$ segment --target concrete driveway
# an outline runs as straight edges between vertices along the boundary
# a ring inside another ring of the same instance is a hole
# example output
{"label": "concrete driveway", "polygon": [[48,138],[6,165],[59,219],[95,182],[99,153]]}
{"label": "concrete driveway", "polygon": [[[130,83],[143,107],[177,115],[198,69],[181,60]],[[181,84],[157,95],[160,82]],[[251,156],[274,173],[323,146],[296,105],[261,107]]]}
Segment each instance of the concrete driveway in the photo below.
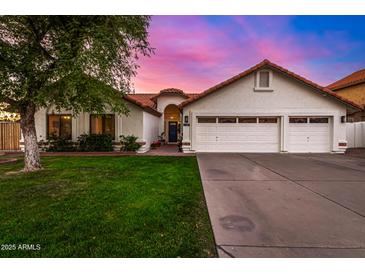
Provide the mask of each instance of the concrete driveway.
{"label": "concrete driveway", "polygon": [[220,257],[365,257],[365,158],[359,158],[342,155],[320,154],[264,154],[220,153],[199,153],[197,156],[209,213],[218,250]]}

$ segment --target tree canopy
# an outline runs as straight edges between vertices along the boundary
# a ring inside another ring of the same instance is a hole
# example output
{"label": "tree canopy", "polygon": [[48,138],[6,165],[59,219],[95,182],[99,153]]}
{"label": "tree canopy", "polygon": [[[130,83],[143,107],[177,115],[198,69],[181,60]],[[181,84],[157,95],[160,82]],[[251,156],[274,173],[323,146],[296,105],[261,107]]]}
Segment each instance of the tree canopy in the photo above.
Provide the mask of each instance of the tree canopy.
{"label": "tree canopy", "polygon": [[109,105],[114,111],[121,112],[125,110],[121,97],[122,93],[127,93],[132,89],[131,78],[136,74],[138,54],[149,55],[153,52],[148,43],[148,29],[150,17],[146,16],[0,16],[0,102],[5,102],[9,104],[12,111],[18,111],[25,104],[29,103],[34,104],[37,108],[53,105],[59,108],[71,109],[76,113],[82,111],[101,112]]}
{"label": "tree canopy", "polygon": [[148,28],[150,20],[150,16],[0,16],[0,103],[6,103],[7,111],[18,112],[20,116],[20,126],[24,138],[25,156],[25,164],[24,171],[38,171],[41,167],[35,124],[35,113],[39,108],[53,106],[58,110],[65,109],[72,110],[74,114],[81,112],[93,112],[100,113],[108,108],[115,112],[123,113],[127,111],[122,99],[123,95],[132,89],[131,79],[136,73],[138,66],[137,61],[139,55],[149,56],[153,51],[148,42]]}

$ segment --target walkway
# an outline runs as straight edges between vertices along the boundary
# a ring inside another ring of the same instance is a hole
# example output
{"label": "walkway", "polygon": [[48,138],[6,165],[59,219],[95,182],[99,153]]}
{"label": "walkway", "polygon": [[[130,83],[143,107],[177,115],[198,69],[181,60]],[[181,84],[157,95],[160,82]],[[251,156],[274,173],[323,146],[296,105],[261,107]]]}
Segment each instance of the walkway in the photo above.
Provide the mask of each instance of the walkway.
{"label": "walkway", "polygon": [[146,153],[146,155],[163,156],[189,156],[196,155],[193,153],[183,153],[178,151],[178,146],[174,144],[166,144],[168,145],[163,145],[157,148],[153,149],[152,149]]}

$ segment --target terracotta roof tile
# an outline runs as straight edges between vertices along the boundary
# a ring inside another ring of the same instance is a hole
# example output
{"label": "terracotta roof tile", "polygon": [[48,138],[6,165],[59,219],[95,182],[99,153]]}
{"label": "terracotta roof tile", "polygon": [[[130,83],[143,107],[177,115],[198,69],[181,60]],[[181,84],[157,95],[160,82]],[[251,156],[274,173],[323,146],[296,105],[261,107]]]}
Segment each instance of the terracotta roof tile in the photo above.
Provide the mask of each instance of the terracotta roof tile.
{"label": "terracotta roof tile", "polygon": [[141,94],[135,93],[137,94],[130,94],[133,98],[141,103],[146,105],[148,106],[156,109],[156,105],[155,102],[154,102],[150,99],[157,94]]}
{"label": "terracotta roof tile", "polygon": [[[159,93],[137,93],[135,94],[130,94],[125,96],[124,99],[136,105],[157,116],[161,116],[161,114],[158,110],[157,112],[156,103],[154,99],[157,96],[161,94]],[[186,98],[188,99],[193,98],[199,95],[200,94],[192,93],[183,93]]]}
{"label": "terracotta roof tile", "polygon": [[125,95],[124,98],[125,100],[134,104],[140,107],[146,111],[156,116],[161,116],[162,114],[158,111],[157,110],[154,102],[149,99],[155,94],[127,94],[129,95]]}
{"label": "terracotta roof tile", "polygon": [[160,96],[164,94],[170,94],[179,95],[185,98],[186,99],[187,99],[190,97],[186,94],[185,94],[183,90],[175,88],[167,88],[160,91],[160,92],[154,95],[151,99],[155,101]]}
{"label": "terracotta roof tile", "polygon": [[337,81],[327,86],[327,88],[328,88],[334,91],[337,90],[347,87],[355,85],[362,83],[365,83],[365,69],[363,69],[358,71],[357,71]]}
{"label": "terracotta roof tile", "polygon": [[194,102],[212,93],[217,91],[223,87],[227,86],[232,83],[264,67],[270,67],[292,77],[297,80],[306,84],[312,87],[316,90],[324,94],[329,95],[334,98],[353,108],[361,110],[362,106],[355,103],[339,95],[327,88],[319,85],[305,78],[278,65],[273,63],[266,59],[265,60],[243,72],[204,91],[196,96],[194,96],[183,102],[180,105],[181,108],[185,107],[185,106]]}

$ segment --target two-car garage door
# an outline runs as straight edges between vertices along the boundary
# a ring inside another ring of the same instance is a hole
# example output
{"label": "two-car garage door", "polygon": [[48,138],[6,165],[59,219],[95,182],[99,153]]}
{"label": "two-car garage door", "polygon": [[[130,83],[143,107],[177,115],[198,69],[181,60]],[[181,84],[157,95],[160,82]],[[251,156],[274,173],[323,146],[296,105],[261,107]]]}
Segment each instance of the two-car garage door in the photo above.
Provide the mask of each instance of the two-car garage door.
{"label": "two-car garage door", "polygon": [[279,119],[276,117],[197,117],[196,138],[195,150],[198,151],[235,152],[279,152]]}
{"label": "two-car garage door", "polygon": [[[218,117],[197,117],[194,147],[195,151],[208,152],[280,152],[280,117]],[[330,125],[328,117],[289,117],[288,137],[287,144],[287,148],[289,152],[330,152]]]}

